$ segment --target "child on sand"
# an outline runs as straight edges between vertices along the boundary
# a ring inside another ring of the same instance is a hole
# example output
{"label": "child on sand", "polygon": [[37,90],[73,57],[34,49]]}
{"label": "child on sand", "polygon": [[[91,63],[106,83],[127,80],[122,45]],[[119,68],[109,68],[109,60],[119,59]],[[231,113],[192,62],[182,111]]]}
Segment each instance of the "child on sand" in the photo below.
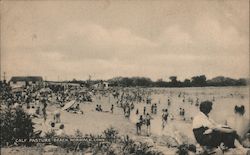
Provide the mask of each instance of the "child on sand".
{"label": "child on sand", "polygon": [[112,103],[111,108],[111,112],[113,115],[114,106]]}
{"label": "child on sand", "polygon": [[60,111],[58,110],[57,109],[54,113],[54,118],[53,116],[55,123],[60,123],[61,122],[60,115]]}
{"label": "child on sand", "polygon": [[49,128],[49,132],[55,132],[55,123],[53,122],[52,121]]}
{"label": "child on sand", "polygon": [[183,120],[185,121],[185,111],[184,107],[181,111],[181,115]]}
{"label": "child on sand", "polygon": [[171,102],[169,98],[168,100],[168,106],[172,105],[171,104]]}
{"label": "child on sand", "polygon": [[139,111],[137,107],[136,114],[137,116],[139,113]]}
{"label": "child on sand", "polygon": [[59,136],[63,136],[65,133],[64,128],[64,124],[61,124],[59,128],[59,130],[55,131],[56,135]]}

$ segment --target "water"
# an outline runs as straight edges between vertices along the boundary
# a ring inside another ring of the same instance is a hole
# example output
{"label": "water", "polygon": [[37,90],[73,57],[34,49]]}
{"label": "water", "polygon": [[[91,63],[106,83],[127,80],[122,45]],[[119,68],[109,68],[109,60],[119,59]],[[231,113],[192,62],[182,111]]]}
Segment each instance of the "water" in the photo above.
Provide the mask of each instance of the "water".
{"label": "water", "polygon": [[[190,137],[192,137],[192,122],[191,118],[195,116],[199,111],[199,107],[195,105],[197,98],[199,103],[203,101],[208,100],[213,102],[213,110],[209,113],[210,117],[218,123],[224,124],[226,120],[234,115],[234,107],[237,105],[245,105],[245,112],[244,116],[249,120],[249,87],[200,87],[196,88],[192,88],[149,88],[155,92],[151,94],[152,103],[157,103],[158,111],[156,115],[152,114],[153,118],[151,127],[153,133],[158,134],[173,134],[174,131],[178,131],[185,134]],[[161,131],[161,121],[162,109],[164,109],[167,108],[169,112],[174,118],[175,120],[169,121],[167,129]],[[143,113],[143,107],[146,106],[147,112],[150,113],[151,109],[151,105],[147,105],[146,103],[139,103],[134,105],[136,110],[138,107],[140,115],[144,114]],[[179,109],[184,107],[185,111],[185,117],[186,121],[183,121],[183,117],[179,115]],[[131,122],[135,123],[139,116],[135,116],[135,110],[131,114]],[[172,104],[168,107],[167,101],[169,98]],[[193,104],[191,106],[191,100],[193,100]]]}

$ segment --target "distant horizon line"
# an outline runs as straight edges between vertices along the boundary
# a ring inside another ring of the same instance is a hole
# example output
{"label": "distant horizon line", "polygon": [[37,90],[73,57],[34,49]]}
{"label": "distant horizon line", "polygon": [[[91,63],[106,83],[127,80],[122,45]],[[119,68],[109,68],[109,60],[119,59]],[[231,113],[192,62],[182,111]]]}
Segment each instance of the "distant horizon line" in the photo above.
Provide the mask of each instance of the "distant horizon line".
{"label": "distant horizon line", "polygon": [[[105,81],[110,80],[116,78],[148,78],[152,81],[156,81],[160,80],[160,79],[164,81],[169,80],[169,77],[174,76],[176,76],[178,81],[183,81],[186,79],[190,79],[191,81],[192,77],[193,77],[205,75],[206,76],[205,74],[199,74],[201,75],[196,75],[192,76],[189,78],[185,78],[182,80],[180,79],[178,80],[178,76],[174,75],[172,75],[167,78],[158,78],[155,80],[152,79],[152,78],[144,76],[116,76],[109,78],[105,79],[107,78],[100,78],[92,79],[91,77],[91,80],[96,81],[102,80]],[[36,75],[32,75],[18,76],[20,75],[16,76],[17,75],[13,76],[10,76],[8,79],[10,80],[7,80],[7,78],[5,78],[6,81],[9,81],[10,81],[12,77],[42,77],[44,81],[73,81],[73,80],[80,81],[86,81],[90,79],[81,79],[73,78],[69,80],[68,79],[64,79],[64,80],[59,78],[59,79],[55,80],[57,79],[52,80],[54,79],[47,79],[47,77],[46,76]],[[209,80],[217,77],[221,77],[235,79],[250,79],[250,77],[242,77],[234,78],[229,76],[219,75],[217,76],[216,76],[209,78],[205,77],[208,78],[205,80]],[[1,80],[4,80],[4,77],[3,79],[1,76]]]}

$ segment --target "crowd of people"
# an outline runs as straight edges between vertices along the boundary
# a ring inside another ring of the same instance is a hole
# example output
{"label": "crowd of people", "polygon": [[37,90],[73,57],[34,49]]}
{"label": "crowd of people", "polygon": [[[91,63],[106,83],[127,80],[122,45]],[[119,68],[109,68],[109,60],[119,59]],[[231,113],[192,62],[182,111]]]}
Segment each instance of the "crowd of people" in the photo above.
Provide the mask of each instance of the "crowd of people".
{"label": "crowd of people", "polygon": [[[100,98],[113,96],[113,101],[115,102],[110,103],[110,109],[106,111],[102,109],[102,104],[96,104],[95,111],[100,112],[110,112],[112,115],[118,109],[122,110],[125,118],[129,120],[132,113],[137,116],[137,120],[135,124],[137,134],[142,136],[142,130],[145,126],[147,136],[152,135],[151,130],[152,120],[159,115],[161,116],[161,127],[163,131],[168,126],[169,122],[176,119],[173,114],[170,107],[175,104],[172,100],[173,94],[171,92],[167,94],[165,105],[162,107],[160,100],[156,103],[152,100],[151,96],[163,93],[162,91],[156,91],[152,89],[141,89],[137,88],[133,89],[123,88],[118,88],[99,91],[89,89],[82,91],[81,88],[63,88],[60,86],[28,86],[19,90],[12,89],[8,84],[3,84],[1,87],[1,108],[11,108],[22,107],[32,118],[42,118],[46,122],[48,115],[47,110],[49,105],[54,105],[58,108],[53,113],[53,119],[49,121],[49,130],[55,132],[59,135],[64,134],[65,125],[62,123],[60,110],[69,102],[74,101],[74,106],[70,106],[65,110],[68,112],[78,113],[83,114],[83,110],[79,106],[86,101],[91,102],[92,100],[92,95]],[[213,96],[211,100],[202,102],[198,97],[194,98],[190,98],[185,92],[179,92],[176,97],[182,101],[181,104],[188,104],[200,110],[198,115],[189,119],[192,120],[193,127],[193,131],[196,141],[205,148],[216,148],[224,146],[223,150],[238,147],[244,150],[244,147],[250,147],[250,129],[249,120],[244,120],[243,118],[245,111],[245,107],[242,105],[235,106],[234,110],[235,116],[229,119],[222,125],[219,124],[212,120],[209,116],[215,97]],[[179,114],[180,121],[187,121],[185,106],[181,106],[179,109],[175,109]],[[142,110],[138,108],[138,104],[143,106]],[[160,110],[162,113],[158,114]]]}
{"label": "crowd of people", "polygon": [[[45,130],[43,134],[50,131],[61,131],[59,133],[63,133],[64,125],[61,120],[61,113],[60,111],[62,107],[64,107],[67,102],[74,100],[80,102],[74,106],[69,107],[66,111],[68,112],[79,113],[83,114],[83,112],[80,108],[80,103],[84,101],[91,101],[91,96],[87,93],[82,93],[84,92],[79,93],[80,89],[78,88],[65,87],[61,86],[37,85],[27,85],[24,87],[12,88],[6,83],[1,83],[1,93],[0,97],[1,105],[0,103],[1,110],[8,108],[22,108],[31,118],[38,119],[43,119],[43,126]],[[53,112],[48,113],[48,105],[55,105],[58,109]],[[51,120],[47,120],[49,115],[53,116]]]}

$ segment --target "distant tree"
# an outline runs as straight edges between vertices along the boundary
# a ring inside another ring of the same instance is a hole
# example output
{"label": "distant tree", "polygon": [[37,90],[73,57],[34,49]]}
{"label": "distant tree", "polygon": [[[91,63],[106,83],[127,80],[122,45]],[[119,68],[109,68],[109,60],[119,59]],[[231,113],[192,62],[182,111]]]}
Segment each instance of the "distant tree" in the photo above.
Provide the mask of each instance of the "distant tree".
{"label": "distant tree", "polygon": [[122,86],[129,87],[133,85],[133,80],[127,77],[126,77],[122,79],[120,83],[121,83]]}
{"label": "distant tree", "polygon": [[187,79],[186,78],[182,84],[184,87],[190,87],[191,85],[191,80]]}
{"label": "distant tree", "polygon": [[[195,87],[214,86],[238,86],[247,85],[249,80],[245,79],[238,79],[238,80],[226,77],[220,76],[214,78],[208,81],[205,75],[201,75],[199,76],[195,76],[190,79],[186,79],[182,82],[177,80],[177,76],[169,76],[170,82],[163,81],[162,79],[158,79],[157,81],[153,82],[150,78],[142,77],[134,77],[130,78],[126,77],[116,77],[109,80],[107,81],[113,86],[133,87],[137,86],[150,87],[150,86],[157,87]],[[100,82],[100,80],[98,81],[92,81],[92,83]]]}
{"label": "distant tree", "polygon": [[242,86],[247,85],[247,83],[246,79],[240,78],[242,79],[238,79],[238,80],[227,77],[222,76],[218,76],[211,79],[212,80],[207,80],[207,85],[210,86]]}
{"label": "distant tree", "polygon": [[206,86],[206,76],[204,75],[199,75],[201,76],[196,76],[192,77],[192,83],[191,81],[192,86]]}
{"label": "distant tree", "polygon": [[247,80],[242,78],[241,78],[237,80],[237,85],[242,86],[243,85],[247,85]]}
{"label": "distant tree", "polygon": [[176,83],[177,81],[177,76],[170,76],[169,78],[171,82],[172,83]]}
{"label": "distant tree", "polygon": [[165,81],[162,80],[164,79],[158,79],[155,83],[154,81],[154,86],[157,87],[167,87],[168,85],[169,84]]}
{"label": "distant tree", "polygon": [[151,79],[144,77],[133,77],[131,78],[133,82],[133,85],[131,86],[151,86],[152,84],[152,83]]}
{"label": "distant tree", "polygon": [[179,82],[177,80],[177,76],[171,76],[169,77],[170,81],[169,86],[171,87],[175,87],[179,86]]}

